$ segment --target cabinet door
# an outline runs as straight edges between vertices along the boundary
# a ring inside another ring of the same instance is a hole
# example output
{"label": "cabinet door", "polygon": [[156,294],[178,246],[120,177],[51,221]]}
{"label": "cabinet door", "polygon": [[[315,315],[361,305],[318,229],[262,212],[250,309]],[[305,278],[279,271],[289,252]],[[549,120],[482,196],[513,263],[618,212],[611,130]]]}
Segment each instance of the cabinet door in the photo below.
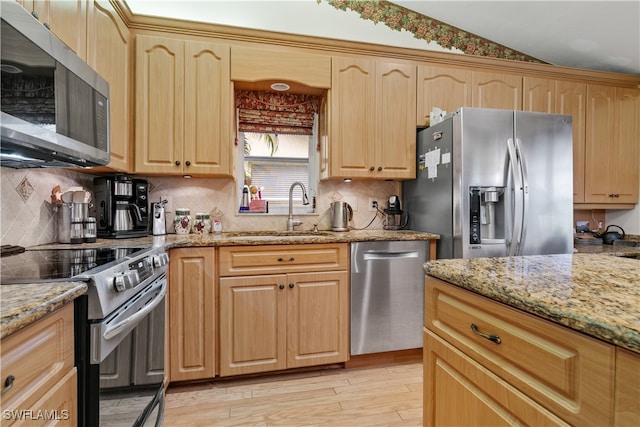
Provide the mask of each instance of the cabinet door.
{"label": "cabinet door", "polygon": [[142,35],[137,35],[136,40],[136,67],[135,166],[135,172],[140,173],[153,173],[182,174],[182,155],[184,128],[183,112],[184,88],[184,42],[180,40]]}
{"label": "cabinet door", "polygon": [[375,118],[375,91],[374,64],[373,60],[350,58],[334,57],[332,64],[331,115],[331,141],[330,176],[335,178],[358,177],[369,177],[374,169],[374,155],[372,147],[375,136],[374,122]]}
{"label": "cabinet door", "polygon": [[473,100],[473,106],[481,108],[491,108],[513,110],[522,110],[522,77],[516,75],[482,72],[472,72]]}
{"label": "cabinet door", "polygon": [[566,81],[557,81],[555,103],[555,112],[559,114],[572,115],[573,145],[573,178],[574,194],[573,199],[574,203],[583,203],[585,195],[584,193],[585,175],[585,133],[586,125],[585,121],[586,111],[586,84]]}
{"label": "cabinet door", "polygon": [[185,45],[185,83],[184,115],[185,127],[183,159],[183,171],[188,174],[214,175],[215,174],[232,176],[232,162],[231,157],[233,142],[230,133],[233,107],[229,73],[230,61],[230,45],[218,45],[204,42],[188,41]]}
{"label": "cabinet door", "polygon": [[523,77],[523,110],[526,111],[550,113],[555,113],[556,103],[555,105],[556,95],[556,81],[551,79],[527,77]]}
{"label": "cabinet door", "polygon": [[131,131],[131,75],[133,68],[131,61],[131,41],[130,32],[107,0],[93,0],[89,2],[88,17],[89,28],[87,46],[87,61],[110,85],[109,103],[110,107],[110,140],[111,160],[108,167],[119,171],[128,172],[133,171],[133,155]]}
{"label": "cabinet door", "polygon": [[40,22],[48,26],[55,35],[81,58],[86,59],[87,37],[87,13],[86,0],[68,0],[64,1],[54,0],[33,0],[32,11],[36,13]]}
{"label": "cabinet door", "polygon": [[613,150],[612,166],[610,170],[612,187],[615,203],[638,203],[639,170],[640,166],[640,90],[632,89],[616,88],[615,95],[616,139]]}
{"label": "cabinet door", "polygon": [[435,106],[449,113],[455,111],[461,107],[472,107],[471,72],[467,70],[435,66],[419,66],[417,71],[418,75],[417,80],[417,126],[421,127],[429,126],[430,113]]}
{"label": "cabinet door", "polygon": [[132,352],[132,341],[133,335],[130,333],[118,346],[114,351],[110,353],[100,365],[100,388],[104,389],[129,386],[131,383],[131,372],[132,362],[131,358]]}
{"label": "cabinet door", "polygon": [[615,87],[587,85],[587,105],[586,109],[587,119],[585,163],[585,203],[610,203],[614,201],[611,177],[613,167],[616,173],[622,172],[614,162],[615,154],[618,149],[615,136],[616,132],[615,103]]}
{"label": "cabinet door", "polygon": [[428,426],[468,426],[475,425],[498,426],[528,425],[535,426],[546,425],[565,426],[569,425],[506,382],[493,374],[452,346],[429,331],[424,332],[424,388],[423,425]]}
{"label": "cabinet door", "polygon": [[220,277],[220,375],[222,376],[279,370],[286,368],[287,340],[286,332],[287,326],[286,304],[288,284],[286,275],[265,275],[263,276]]}
{"label": "cabinet door", "polygon": [[620,348],[616,348],[616,370],[615,393],[615,402],[614,425],[620,427],[638,425],[640,420],[640,354]]}
{"label": "cabinet door", "polygon": [[192,248],[172,249],[170,254],[169,277],[169,303],[170,375],[171,381],[177,381],[213,378],[215,374],[215,356],[216,352],[215,327],[215,309],[216,305],[214,267],[215,269],[214,248]]}
{"label": "cabinet door", "polygon": [[321,273],[300,273],[287,275],[287,341],[288,345],[287,368],[345,362],[348,358],[349,324],[348,309],[349,301],[347,272],[323,272]]}
{"label": "cabinet door", "polygon": [[401,64],[378,61],[376,65],[376,78],[375,92],[376,118],[373,126],[375,130],[374,163],[375,170],[372,175],[376,178],[403,179],[415,179],[416,130],[413,118],[416,114],[416,66],[409,64]]}

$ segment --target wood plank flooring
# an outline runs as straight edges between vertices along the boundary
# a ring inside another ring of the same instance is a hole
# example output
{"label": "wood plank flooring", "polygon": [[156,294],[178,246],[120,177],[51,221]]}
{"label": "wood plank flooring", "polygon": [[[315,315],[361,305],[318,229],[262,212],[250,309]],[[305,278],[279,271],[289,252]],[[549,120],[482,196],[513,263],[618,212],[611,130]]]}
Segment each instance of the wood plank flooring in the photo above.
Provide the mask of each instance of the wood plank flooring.
{"label": "wood plank flooring", "polygon": [[422,426],[422,363],[412,362],[371,367],[351,368],[335,368],[312,371],[223,380],[192,385],[170,387],[167,392],[164,425],[173,427],[220,426],[345,426]]}

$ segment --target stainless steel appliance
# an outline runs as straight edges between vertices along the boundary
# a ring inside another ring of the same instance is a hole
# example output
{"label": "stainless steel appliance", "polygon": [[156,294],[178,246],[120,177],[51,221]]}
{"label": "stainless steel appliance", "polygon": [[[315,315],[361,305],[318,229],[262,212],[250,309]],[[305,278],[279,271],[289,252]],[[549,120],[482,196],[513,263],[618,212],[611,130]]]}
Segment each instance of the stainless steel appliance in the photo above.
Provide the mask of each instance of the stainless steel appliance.
{"label": "stainless steel appliance", "polygon": [[401,204],[399,196],[393,195],[389,197],[387,208],[385,208],[384,212],[385,218],[384,216],[383,228],[386,230],[398,230],[402,229],[407,226],[408,218],[408,214],[401,209]]}
{"label": "stainless steel appliance", "polygon": [[75,300],[75,356],[78,373],[78,417],[80,426],[120,425],[133,426],[161,425],[164,411],[164,321],[168,260],[163,243],[150,248],[96,248],[31,250],[1,259],[3,285],[18,283],[41,283],[43,287],[57,281],[86,281],[89,293]]}
{"label": "stainless steel appliance", "polygon": [[163,201],[152,204],[153,208],[152,231],[152,235],[163,235],[167,234],[166,227],[166,205],[167,201],[163,199]]}
{"label": "stainless steel appliance", "polygon": [[352,208],[348,203],[341,201],[337,201],[330,204],[331,226],[332,231],[349,231],[349,221],[351,221],[353,217],[353,212]]}
{"label": "stainless steel appliance", "polygon": [[437,242],[437,258],[466,258],[542,254],[569,253],[573,252],[572,151],[572,120],[570,116],[518,111],[468,108],[461,108],[442,122],[418,132],[417,139],[417,179],[403,183],[403,197],[409,216],[409,229],[438,233],[441,237]]}
{"label": "stainless steel appliance", "polygon": [[423,346],[422,327],[424,319],[424,275],[423,264],[428,258],[428,241],[385,241],[383,242],[357,242],[351,244],[351,355],[355,355],[418,348]]}
{"label": "stainless steel appliance", "polygon": [[109,127],[109,87],[107,82],[102,78],[37,20],[16,2],[2,2],[1,33],[2,90],[1,95],[1,148],[0,165],[15,168],[44,167],[84,167],[107,164],[110,160]]}
{"label": "stainless steel appliance", "polygon": [[94,188],[98,237],[109,238],[125,238],[149,235],[149,219],[148,182],[142,179],[136,179],[123,175],[118,175],[110,177],[98,177],[93,179]]}

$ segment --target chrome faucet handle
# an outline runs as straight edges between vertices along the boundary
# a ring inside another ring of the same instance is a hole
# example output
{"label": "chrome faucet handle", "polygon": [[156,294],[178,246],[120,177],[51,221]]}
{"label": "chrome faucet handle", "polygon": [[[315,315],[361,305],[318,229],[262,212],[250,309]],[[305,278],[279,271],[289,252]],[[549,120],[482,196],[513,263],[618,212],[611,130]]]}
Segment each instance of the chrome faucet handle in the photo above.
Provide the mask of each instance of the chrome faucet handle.
{"label": "chrome faucet handle", "polygon": [[314,223],[313,226],[313,231],[314,233],[318,233],[319,232],[318,228],[318,224],[316,223]]}

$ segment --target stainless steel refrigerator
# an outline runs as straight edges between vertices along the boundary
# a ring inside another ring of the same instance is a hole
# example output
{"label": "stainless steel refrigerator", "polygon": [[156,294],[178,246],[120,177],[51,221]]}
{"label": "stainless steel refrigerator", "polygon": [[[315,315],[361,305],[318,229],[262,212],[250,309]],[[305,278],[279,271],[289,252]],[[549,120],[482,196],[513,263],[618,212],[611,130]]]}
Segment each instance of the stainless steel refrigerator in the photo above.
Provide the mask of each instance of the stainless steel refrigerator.
{"label": "stainless steel refrigerator", "polygon": [[543,254],[571,253],[573,249],[573,195],[572,116],[507,110],[462,108],[438,123],[417,133],[417,179],[403,183],[404,206],[409,215],[408,229],[439,233],[442,237],[437,243],[436,258],[467,258]]}

